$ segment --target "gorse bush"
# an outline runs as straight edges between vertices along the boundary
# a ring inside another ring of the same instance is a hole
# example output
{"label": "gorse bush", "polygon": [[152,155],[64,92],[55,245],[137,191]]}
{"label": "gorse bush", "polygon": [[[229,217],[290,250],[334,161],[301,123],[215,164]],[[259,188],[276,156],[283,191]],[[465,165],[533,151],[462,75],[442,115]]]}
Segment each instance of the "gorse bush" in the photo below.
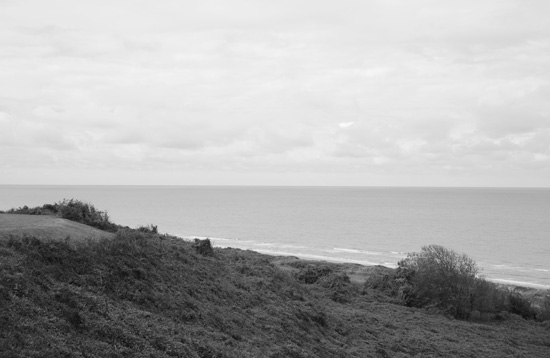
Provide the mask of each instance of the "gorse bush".
{"label": "gorse bush", "polygon": [[112,223],[107,212],[98,210],[91,204],[79,200],[71,199],[64,199],[63,201],[52,204],[45,204],[41,207],[30,208],[27,206],[8,210],[7,213],[14,214],[43,215],[54,215],[69,220],[88,225],[105,231],[116,232],[118,228],[117,224]]}
{"label": "gorse bush", "polygon": [[472,298],[476,288],[476,276],[479,270],[474,260],[463,254],[459,254],[454,251],[438,245],[430,245],[422,248],[421,252],[409,254],[407,258],[399,262],[399,267],[415,271],[411,278],[412,290],[411,304],[418,306],[424,306],[433,305],[441,308],[459,318],[467,318],[472,310]]}

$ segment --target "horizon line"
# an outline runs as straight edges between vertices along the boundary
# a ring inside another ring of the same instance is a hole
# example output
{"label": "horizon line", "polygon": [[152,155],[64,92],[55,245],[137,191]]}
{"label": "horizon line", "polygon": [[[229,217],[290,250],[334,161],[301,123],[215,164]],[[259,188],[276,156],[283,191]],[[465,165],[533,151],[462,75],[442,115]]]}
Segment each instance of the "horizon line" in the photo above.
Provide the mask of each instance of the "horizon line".
{"label": "horizon line", "polygon": [[454,188],[481,189],[550,189],[550,186],[465,186],[449,185],[421,186],[415,185],[411,186],[403,185],[287,185],[283,184],[279,185],[269,184],[253,184],[249,185],[245,184],[0,184],[0,187],[30,187],[34,186],[47,187],[240,187],[293,188],[397,188],[435,188],[450,189]]}

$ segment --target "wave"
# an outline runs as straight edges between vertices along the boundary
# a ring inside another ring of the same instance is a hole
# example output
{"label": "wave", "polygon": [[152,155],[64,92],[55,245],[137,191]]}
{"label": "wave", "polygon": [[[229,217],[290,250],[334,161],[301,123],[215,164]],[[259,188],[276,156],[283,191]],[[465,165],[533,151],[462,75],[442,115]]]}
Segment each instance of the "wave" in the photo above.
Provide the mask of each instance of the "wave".
{"label": "wave", "polygon": [[338,247],[331,249],[334,251],[340,252],[344,252],[358,254],[377,255],[382,255],[385,253],[381,252],[367,251],[354,249],[342,248],[336,248]]}
{"label": "wave", "polygon": [[406,257],[406,253],[395,251],[382,252],[380,251],[373,251],[363,250],[344,248],[339,247],[335,247],[330,251],[342,252],[346,253],[357,254],[375,256],[383,256],[381,255],[387,256],[398,258],[398,259]]}
{"label": "wave", "polygon": [[502,284],[507,285],[522,287],[526,287],[545,290],[550,289],[550,285],[528,282],[513,280],[507,279],[491,278],[487,278],[487,280],[493,282]]}

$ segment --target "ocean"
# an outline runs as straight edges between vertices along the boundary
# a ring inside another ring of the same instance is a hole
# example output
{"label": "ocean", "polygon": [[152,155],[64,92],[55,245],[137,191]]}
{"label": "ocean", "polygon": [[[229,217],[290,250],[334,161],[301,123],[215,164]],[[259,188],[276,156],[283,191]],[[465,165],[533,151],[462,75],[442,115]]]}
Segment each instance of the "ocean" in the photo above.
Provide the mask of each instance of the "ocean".
{"label": "ocean", "polygon": [[383,187],[223,187],[201,186],[25,186],[3,185],[0,189],[0,210],[26,205],[31,207],[73,198],[91,203],[98,209],[107,211],[113,222],[132,227],[151,224],[157,225],[160,232],[187,238],[210,238],[215,246],[248,249],[275,255],[292,255],[304,258],[367,264],[378,264],[393,267],[410,252],[418,251],[425,245],[438,244],[468,255],[477,262],[483,276],[498,282],[550,288],[550,189],[500,188],[405,188]]}

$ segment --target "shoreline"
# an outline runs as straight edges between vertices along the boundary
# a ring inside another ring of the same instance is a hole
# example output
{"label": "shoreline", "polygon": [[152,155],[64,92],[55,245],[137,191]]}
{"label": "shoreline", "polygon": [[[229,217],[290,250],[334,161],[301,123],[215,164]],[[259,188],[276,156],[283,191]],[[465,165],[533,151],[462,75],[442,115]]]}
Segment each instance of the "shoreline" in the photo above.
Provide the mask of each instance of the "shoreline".
{"label": "shoreline", "polygon": [[[187,236],[183,237],[175,234],[169,234],[180,238],[186,240],[200,239],[202,240],[207,238],[211,240],[213,247],[222,248],[228,248],[254,251],[263,254],[275,257],[296,257],[306,261],[322,261],[339,264],[354,264],[368,267],[371,266],[381,266],[389,269],[393,269],[397,268],[397,263],[393,264],[385,262],[383,263],[367,261],[368,260],[357,260],[338,257],[333,257],[320,255],[296,253],[285,251],[281,251],[267,250],[259,248],[246,248],[231,246],[228,241],[239,242],[232,240],[199,236]],[[504,278],[497,278],[484,276],[483,278],[500,286],[512,287],[520,289],[532,289],[540,291],[550,290],[550,284],[544,284],[526,281],[520,281]],[[228,242],[228,244],[220,244],[215,242],[218,241]]]}

